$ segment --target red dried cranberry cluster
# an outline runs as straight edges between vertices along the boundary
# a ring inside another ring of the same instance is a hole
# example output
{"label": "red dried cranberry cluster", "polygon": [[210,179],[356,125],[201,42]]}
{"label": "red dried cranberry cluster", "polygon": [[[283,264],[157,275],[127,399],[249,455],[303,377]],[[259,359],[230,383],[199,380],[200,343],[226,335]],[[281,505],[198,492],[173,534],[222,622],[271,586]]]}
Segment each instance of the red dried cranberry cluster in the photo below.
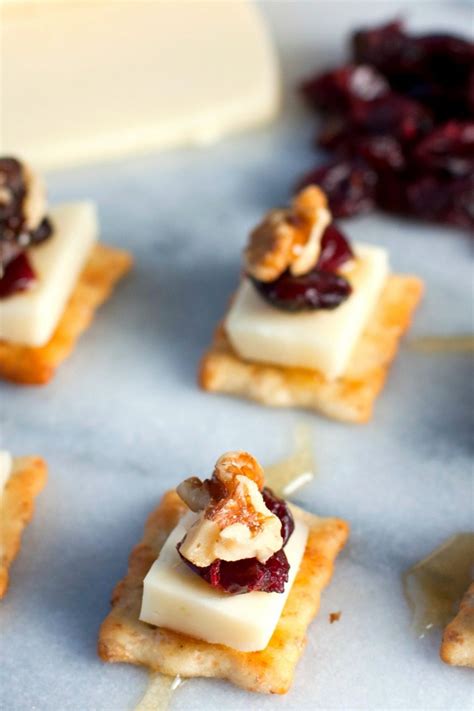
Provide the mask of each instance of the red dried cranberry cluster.
{"label": "red dried cranberry cluster", "polygon": [[327,194],[334,217],[345,217],[372,210],[376,205],[390,212],[412,216],[469,229],[474,228],[474,43],[449,35],[409,36],[400,21],[396,21],[380,27],[356,32],[352,39],[352,63],[314,77],[303,83],[302,91],[309,104],[325,113],[325,123],[317,141],[317,145],[336,154],[332,161],[313,170],[303,177],[298,187],[316,182]]}
{"label": "red dried cranberry cluster", "polygon": [[257,290],[269,303],[282,310],[295,312],[300,311],[322,309],[334,309],[347,299],[351,292],[351,287],[347,279],[336,273],[340,266],[354,256],[348,242],[341,232],[333,225],[329,225],[324,232],[321,243],[321,252],[316,266],[309,273],[299,276],[293,276],[288,270],[273,282],[263,282],[252,279]]}
{"label": "red dried cranberry cluster", "polygon": [[286,502],[275,495],[269,488],[264,488],[262,494],[266,505],[272,513],[278,517],[282,524],[281,532],[283,540],[283,545],[282,549],[270,557],[265,563],[261,563],[255,558],[229,562],[218,559],[208,566],[204,567],[196,566],[181,555],[180,550],[181,543],[176,547],[183,561],[198,575],[212,586],[224,592],[232,594],[241,594],[253,591],[282,593],[288,580],[289,565],[286,555],[283,549],[294,530],[294,522],[293,517]]}

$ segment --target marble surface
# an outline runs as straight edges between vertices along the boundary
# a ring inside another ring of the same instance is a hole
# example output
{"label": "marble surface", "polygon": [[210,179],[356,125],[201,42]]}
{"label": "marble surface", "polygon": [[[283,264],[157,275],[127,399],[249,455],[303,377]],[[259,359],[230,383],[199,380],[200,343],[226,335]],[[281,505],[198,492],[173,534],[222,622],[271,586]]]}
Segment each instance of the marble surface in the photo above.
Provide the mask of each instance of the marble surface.
{"label": "marble surface", "polygon": [[[219,453],[230,448],[246,448],[268,464],[289,453],[294,429],[302,420],[312,428],[317,464],[316,479],[293,498],[314,513],[346,517],[352,525],[351,541],[340,557],[332,583],[323,596],[320,614],[311,626],[306,650],[296,672],[294,687],[286,697],[260,697],[213,680],[189,680],[173,697],[171,709],[317,709],[358,710],[395,709],[468,711],[472,706],[472,672],[448,667],[438,660],[439,630],[419,640],[410,627],[410,614],[402,594],[401,573],[453,533],[473,528],[472,443],[472,368],[467,354],[422,354],[409,347],[411,337],[465,333],[472,329],[470,244],[467,235],[372,214],[345,224],[349,236],[389,247],[394,270],[419,273],[426,281],[426,297],[377,405],[374,421],[365,426],[346,426],[297,411],[265,409],[251,403],[205,394],[196,387],[196,366],[238,278],[239,255],[248,231],[265,209],[285,201],[295,178],[314,161],[309,146],[316,122],[288,91],[283,115],[276,124],[202,150],[183,150],[48,176],[52,201],[90,197],[98,202],[104,240],[133,250],[137,266],[98,317],[56,379],[43,389],[0,386],[2,444],[17,453],[39,453],[49,461],[50,477],[13,569],[10,591],[0,607],[0,708],[10,711],[120,711],[133,708],[147,687],[146,671],[125,665],[103,665],[95,654],[98,627],[108,610],[111,589],[124,572],[129,551],[140,537],[146,515],[167,488],[189,474],[207,475]],[[353,24],[393,16],[400,7],[415,27],[467,27],[470,9],[464,4],[322,3],[263,3],[280,50],[287,86],[314,66],[338,59],[343,53],[342,39]],[[330,626],[327,615],[341,609],[341,621]]]}

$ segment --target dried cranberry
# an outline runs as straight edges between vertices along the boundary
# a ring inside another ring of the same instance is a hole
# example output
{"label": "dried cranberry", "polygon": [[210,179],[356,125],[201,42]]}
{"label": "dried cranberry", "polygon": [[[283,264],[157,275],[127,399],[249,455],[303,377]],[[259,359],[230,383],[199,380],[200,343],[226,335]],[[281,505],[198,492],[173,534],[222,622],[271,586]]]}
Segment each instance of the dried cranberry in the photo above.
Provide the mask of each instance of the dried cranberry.
{"label": "dried cranberry", "polygon": [[366,63],[375,66],[379,64],[386,65],[399,59],[406,39],[402,21],[397,19],[386,24],[368,29],[361,29],[356,31],[352,37],[352,53],[357,62]]}
{"label": "dried cranberry", "polygon": [[[24,231],[21,227],[23,223],[21,218],[12,217],[0,226],[0,234],[3,233],[0,237],[0,268],[6,268],[10,261],[14,259],[29,246],[36,245],[44,241],[50,237],[53,231],[51,223],[47,217],[43,219],[36,229],[28,231]],[[17,233],[11,230],[12,225],[17,229]],[[7,223],[8,229],[3,229]]]}
{"label": "dried cranberry", "polygon": [[424,103],[432,109],[438,117],[445,119],[454,117],[467,118],[469,109],[469,97],[466,89],[474,61],[474,44],[460,37],[444,34],[432,34],[419,37],[407,35],[401,23],[397,21],[384,26],[357,32],[353,38],[353,56],[356,61],[369,63],[379,70],[389,81],[392,88]]}
{"label": "dried cranberry", "polygon": [[3,223],[11,218],[19,212],[26,192],[22,167],[20,162],[14,158],[5,157],[0,159],[0,186],[5,193],[6,199],[0,199],[0,228],[3,228]]}
{"label": "dried cranberry", "polygon": [[352,48],[355,61],[370,64],[378,69],[389,81],[392,86],[399,91],[404,91],[414,78],[420,75],[425,56],[425,51],[422,45],[413,37],[407,36],[402,22],[397,20],[384,25],[366,30],[360,30],[353,35],[352,42]]}
{"label": "dried cranberry", "polygon": [[285,553],[283,549],[274,554],[264,563],[259,562],[256,558],[246,559],[238,561],[223,561],[218,559],[209,566],[205,567],[196,566],[182,556],[179,550],[180,544],[177,545],[178,553],[189,568],[213,587],[230,594],[242,594],[253,591],[282,593],[288,580],[289,564]]}
{"label": "dried cranberry", "polygon": [[226,592],[233,594],[240,594],[253,591],[283,593],[288,579],[290,566],[285,553],[282,549],[273,555],[263,564],[255,558],[250,561],[240,561],[230,562],[220,561],[219,582],[219,587]]}
{"label": "dried cranberry", "polygon": [[466,88],[466,102],[469,115],[472,116],[474,113],[474,66],[470,73]]}
{"label": "dried cranberry", "polygon": [[405,166],[406,162],[405,156],[402,147],[397,139],[390,136],[385,135],[381,136],[364,137],[354,141],[353,151],[359,156],[376,171],[389,169],[400,170]]}
{"label": "dried cranberry", "polygon": [[27,290],[35,283],[36,277],[27,256],[24,252],[8,263],[0,280],[0,298],[5,298],[15,293]]}
{"label": "dried cranberry", "polygon": [[321,251],[315,268],[327,272],[336,272],[343,264],[352,259],[354,255],[349,243],[340,231],[334,224],[330,224],[326,229],[321,240]]}
{"label": "dried cranberry", "polygon": [[5,270],[9,263],[18,257],[25,249],[15,240],[8,239],[0,240],[0,273]]}
{"label": "dried cranberry", "polygon": [[356,128],[372,134],[383,134],[395,136],[403,142],[411,142],[431,129],[433,123],[429,111],[419,103],[394,93],[390,93],[369,102],[354,102],[351,108],[350,115],[351,120]]}
{"label": "dried cranberry", "polygon": [[212,586],[230,594],[241,594],[253,591],[284,593],[285,584],[288,580],[289,564],[283,548],[294,531],[294,519],[286,502],[275,495],[270,488],[265,487],[261,493],[268,509],[279,518],[282,524],[281,533],[283,540],[282,549],[270,557],[266,562],[262,563],[255,558],[245,559],[237,561],[225,561],[218,559],[208,566],[204,567],[196,566],[180,554],[180,542],[177,547],[178,553],[189,568]]}
{"label": "dried cranberry", "polygon": [[448,86],[465,80],[467,74],[474,64],[474,44],[463,38],[447,34],[430,34],[411,39],[416,45],[420,54],[418,69],[424,76],[431,76],[439,82]]}
{"label": "dried cranberry", "polygon": [[447,224],[468,230],[471,234],[474,234],[474,175],[469,175],[452,181],[449,189],[451,196],[450,204],[444,211],[441,217],[441,221]]}
{"label": "dried cranberry", "polygon": [[23,210],[23,205],[26,194],[26,187],[23,167],[17,159],[5,157],[0,159],[0,268],[6,268],[9,262],[16,258],[27,246],[40,242],[48,238],[52,232],[51,224],[46,217],[37,228],[33,230],[27,227]]}
{"label": "dried cranberry", "polygon": [[377,171],[381,169],[391,168],[399,170],[405,166],[406,162],[404,151],[400,142],[397,138],[389,135],[368,135],[355,131],[348,122],[332,118],[326,123],[317,139],[317,143],[320,147],[334,151],[338,154],[347,158],[352,157],[359,157],[367,164]]}
{"label": "dried cranberry", "polygon": [[417,145],[414,154],[415,161],[424,168],[431,170],[441,169],[453,175],[460,176],[468,174],[474,170],[474,121],[466,122],[450,121],[434,130]]}
{"label": "dried cranberry", "polygon": [[350,296],[352,290],[348,281],[343,277],[337,274],[320,270],[316,268],[301,276],[294,276],[288,271],[273,282],[260,282],[254,279],[254,285],[261,295],[273,306],[286,311],[295,312],[321,309],[330,310],[336,308]]}
{"label": "dried cranberry", "polygon": [[406,191],[406,177],[404,173],[391,170],[387,170],[380,174],[379,180],[377,184],[377,194],[376,192],[377,203],[382,209],[392,213],[401,214],[405,214],[409,212]]}
{"label": "dried cranberry", "polygon": [[467,83],[463,83],[459,86],[453,82],[450,86],[443,85],[431,78],[428,79],[424,78],[413,82],[406,88],[404,92],[408,97],[417,101],[427,106],[435,118],[437,122],[443,122],[452,119],[467,119],[472,115],[472,111],[469,107],[469,95]]}
{"label": "dried cranberry", "polygon": [[279,518],[282,524],[281,533],[283,540],[283,548],[292,534],[295,526],[293,517],[287,503],[282,499],[275,495],[271,488],[265,487],[262,491],[263,500],[268,509]]}
{"label": "dried cranberry", "polygon": [[397,20],[375,28],[357,31],[353,36],[352,41],[353,56],[356,62],[369,64],[375,67],[384,75],[391,77],[411,72],[418,66],[421,58],[421,49],[406,34],[401,21]]}
{"label": "dried cranberry", "polygon": [[377,176],[374,170],[362,161],[352,162],[348,160],[340,160],[321,166],[311,171],[304,176],[298,186],[298,190],[310,184],[317,184],[326,193],[333,216],[337,218],[347,217],[370,211],[374,206],[375,187],[377,180]]}
{"label": "dried cranberry", "polygon": [[301,87],[302,92],[308,102],[318,108],[328,110],[344,110],[348,108],[353,100],[364,101],[369,101],[388,93],[390,89],[388,82],[376,69],[367,65],[349,65],[316,76],[304,82]]}
{"label": "dried cranberry", "polygon": [[35,245],[40,243],[44,241],[49,238],[52,234],[53,230],[51,222],[46,216],[33,231],[32,229],[29,233],[29,245]]}
{"label": "dried cranberry", "polygon": [[354,138],[354,131],[348,121],[337,116],[331,116],[323,126],[320,132],[316,135],[315,145],[326,150],[335,151],[344,155],[351,155],[353,151],[352,146]]}
{"label": "dried cranberry", "polygon": [[412,181],[407,187],[407,198],[408,206],[412,213],[424,219],[437,221],[470,229],[474,229],[474,177],[452,179],[440,177],[433,175],[427,175]]}

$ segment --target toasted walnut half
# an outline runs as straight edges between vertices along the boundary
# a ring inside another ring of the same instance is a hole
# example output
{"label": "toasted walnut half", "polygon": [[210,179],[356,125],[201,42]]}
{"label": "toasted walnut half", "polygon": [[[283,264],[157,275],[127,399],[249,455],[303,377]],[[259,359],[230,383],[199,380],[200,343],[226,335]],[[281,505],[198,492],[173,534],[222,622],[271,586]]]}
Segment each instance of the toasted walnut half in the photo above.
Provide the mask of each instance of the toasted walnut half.
{"label": "toasted walnut half", "polygon": [[294,197],[292,208],[300,220],[310,225],[307,240],[303,245],[296,244],[294,248],[295,258],[289,266],[291,273],[295,276],[306,274],[316,265],[320,254],[322,237],[326,228],[333,219],[328,209],[326,196],[317,186],[311,185],[304,189]]}
{"label": "toasted walnut half", "polygon": [[216,463],[212,477],[203,481],[197,477],[190,477],[177,486],[177,492],[181,498],[192,511],[197,512],[204,510],[212,502],[219,501],[229,494],[236,476],[242,475],[247,477],[256,483],[260,491],[264,485],[264,472],[257,460],[251,455],[243,451],[230,451],[221,456]]}
{"label": "toasted walnut half", "polygon": [[188,560],[198,566],[205,567],[217,559],[232,561],[256,557],[259,561],[264,562],[282,547],[281,522],[265,505],[261,492],[264,482],[263,471],[257,460],[245,452],[229,452],[218,459],[212,478],[203,482],[196,478],[188,479],[176,489],[187,505],[194,511],[201,511],[201,515],[189,530],[180,546],[180,553]]}
{"label": "toasted walnut half", "polygon": [[232,484],[233,479],[238,475],[242,475],[250,479],[255,482],[260,491],[264,485],[264,473],[263,469],[257,460],[251,455],[244,451],[230,451],[221,456],[216,463],[213,475],[215,477],[226,486]]}
{"label": "toasted walnut half", "polygon": [[274,281],[289,268],[295,276],[307,273],[316,265],[319,256],[322,234],[331,220],[331,215],[328,209],[326,195],[316,186],[312,185],[305,188],[295,196],[290,208],[273,210],[268,213],[263,220],[251,233],[249,243],[244,253],[244,261],[246,272],[259,281],[268,282]]}

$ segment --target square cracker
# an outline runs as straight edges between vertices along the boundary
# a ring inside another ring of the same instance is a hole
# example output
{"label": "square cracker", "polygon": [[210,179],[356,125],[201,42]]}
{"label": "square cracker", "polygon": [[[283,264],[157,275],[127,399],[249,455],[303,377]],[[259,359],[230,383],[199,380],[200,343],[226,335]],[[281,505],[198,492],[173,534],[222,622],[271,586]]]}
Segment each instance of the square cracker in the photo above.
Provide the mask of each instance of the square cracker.
{"label": "square cracker", "polygon": [[474,667],[474,583],[472,583],[468,589],[461,602],[459,611],[455,618],[448,624],[444,631],[442,642],[440,650],[440,655],[443,661],[450,665]]}
{"label": "square cracker", "polygon": [[296,513],[303,518],[310,528],[309,536],[303,560],[275,631],[266,649],[253,653],[240,652],[222,645],[212,644],[162,628],[155,628],[139,620],[144,578],[167,538],[186,509],[175,491],[166,493],[157,509],[148,517],[142,541],[131,553],[127,575],[115,588],[112,598],[112,609],[102,625],[99,633],[98,652],[104,661],[140,664],[168,675],[179,675],[185,677],[214,677],[226,679],[248,690],[265,693],[286,693],[291,685],[296,663],[303,651],[307,628],[319,607],[321,592],[332,576],[334,560],[348,537],[348,525],[342,520],[320,518],[296,508]]}
{"label": "square cracker", "polygon": [[357,343],[346,374],[340,378],[330,381],[316,371],[300,368],[289,368],[246,361],[236,354],[227,338],[223,324],[217,328],[212,345],[202,359],[199,375],[199,384],[206,390],[245,397],[270,406],[301,407],[317,411],[327,416],[341,421],[362,423],[368,421],[372,414],[375,400],[385,381],[389,366],[396,354],[401,337],[410,324],[413,312],[421,297],[424,286],[418,277],[402,275],[390,275],[387,280],[379,302],[363,334]]}
{"label": "square cracker", "polygon": [[32,517],[34,510],[34,500],[45,485],[47,477],[47,468],[45,463],[41,458],[30,456],[26,457],[14,458],[12,472],[6,483],[4,491],[0,498],[0,599],[4,596],[7,590],[9,582],[9,569],[19,550],[23,531]]}
{"label": "square cracker", "polygon": [[82,272],[54,333],[48,343],[41,347],[31,347],[0,340],[0,377],[22,384],[45,384],[52,378],[56,369],[67,357],[73,349],[77,340],[93,319],[96,310],[109,296],[116,282],[132,267],[132,256],[127,252],[98,243],[94,248]]}

